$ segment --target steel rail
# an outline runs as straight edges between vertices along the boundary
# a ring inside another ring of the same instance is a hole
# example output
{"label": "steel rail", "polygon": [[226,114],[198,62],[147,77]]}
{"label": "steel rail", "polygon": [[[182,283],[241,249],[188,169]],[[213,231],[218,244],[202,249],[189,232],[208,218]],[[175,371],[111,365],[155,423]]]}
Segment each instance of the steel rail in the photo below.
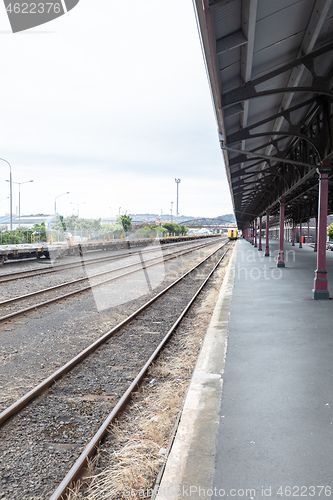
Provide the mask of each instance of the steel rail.
{"label": "steel rail", "polygon": [[[110,261],[115,261],[133,256],[134,256],[141,251],[133,247],[131,250],[135,250],[135,251],[125,254],[114,256],[103,257],[99,259],[83,260],[76,263],[60,264],[55,267],[38,269],[39,268],[24,271],[20,271],[8,274],[0,275],[0,283],[4,283],[16,280],[17,279],[24,279],[28,278],[32,275],[33,277],[65,270],[69,268],[71,269],[79,267],[86,267],[92,265]],[[176,246],[186,246],[190,243],[193,243],[193,247],[203,245],[202,240],[190,240],[189,242],[173,243],[169,244],[166,246],[143,247],[145,254],[154,251],[158,248],[167,250]],[[210,241],[210,245],[214,243]],[[208,242],[206,246],[210,246]]]}
{"label": "steel rail", "polygon": [[[99,272],[91,275],[82,277],[75,280],[70,281],[66,282],[50,287],[43,289],[38,290],[24,295],[11,298],[0,302],[0,307],[3,306],[41,294],[42,294],[72,285],[80,283],[87,280],[108,274],[113,273],[118,271],[136,266],[141,266],[140,271],[142,268],[142,262],[137,262],[120,267],[106,271]],[[161,257],[156,257],[147,261],[147,264],[155,260],[161,260]],[[175,254],[182,252],[180,250],[179,252],[175,252]]]}
{"label": "steel rail", "polygon": [[182,280],[224,247],[229,242],[227,241],[220,247],[199,263],[193,267],[147,302],[117,325],[103,335],[48,377],[34,388],[19,399],[2,412],[0,414],[0,426],[10,417],[16,414],[33,399],[42,393],[47,389],[58,379],[67,373],[80,362],[116,333],[124,326],[147,308]]}
{"label": "steel rail", "polygon": [[0,276],[0,283],[3,283],[20,279],[26,279],[32,276],[33,277],[51,273],[58,272],[65,270],[69,268],[71,269],[79,267],[85,267],[91,265],[129,257],[135,254],[131,254],[119,256],[106,257],[99,259],[92,259],[88,261],[81,261],[76,263],[72,263],[56,265],[56,267],[39,269],[38,268],[24,271],[20,271],[6,275]]}
{"label": "steel rail", "polygon": [[185,255],[206,246],[212,245],[213,243],[196,247],[185,251],[184,250],[176,252],[163,258],[158,257],[150,260],[142,268],[142,263],[137,263],[113,270],[94,275],[70,282],[45,289],[1,302],[0,306],[7,305],[14,302],[25,299],[44,293],[51,291],[83,281],[88,280],[99,275],[107,274],[118,271],[127,267],[140,266],[138,269],[135,269],[104,280],[98,283],[90,284],[78,290],[75,290],[67,293],[27,307],[0,317],[0,323],[4,322],[16,317],[49,305],[60,300],[63,300],[105,284],[141,271],[150,267],[152,267],[176,258],[180,256]]}
{"label": "steel rail", "polygon": [[[0,307],[41,294],[42,294],[68,286],[76,284],[96,277],[101,276],[115,272],[132,267],[137,266],[141,266],[140,271],[142,268],[142,262],[135,262],[127,265],[106,271],[99,272],[91,275],[82,277],[75,280],[70,281],[66,282],[60,284],[23,295],[4,300],[5,301],[0,302]],[[216,243],[214,240],[214,243],[210,242],[207,244],[202,244],[189,249],[185,252],[182,250],[176,250],[176,252],[170,253],[165,256],[167,257],[180,254],[185,254],[204,247],[212,245]],[[148,260],[147,259],[147,263],[153,262],[155,260],[161,259],[161,256]],[[162,260],[166,260],[163,255]],[[136,253],[140,254],[140,251]]]}
{"label": "steel rail", "polygon": [[93,456],[97,447],[106,435],[108,428],[126,405],[133,392],[142,381],[149,367],[157,357],[194,302],[227,253],[227,249],[214,267],[199,288],[192,297],[177,319],[140,371],[123,395],[107,418],[94,436],[88,444],[72,467],[58,487],[52,495],[49,500],[61,500],[72,483],[76,481],[87,464],[87,460]]}

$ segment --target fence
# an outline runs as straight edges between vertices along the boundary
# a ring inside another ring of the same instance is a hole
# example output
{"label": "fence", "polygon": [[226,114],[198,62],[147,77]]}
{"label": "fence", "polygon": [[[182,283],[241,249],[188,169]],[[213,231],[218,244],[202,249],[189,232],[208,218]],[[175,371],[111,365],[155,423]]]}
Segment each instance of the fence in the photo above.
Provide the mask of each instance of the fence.
{"label": "fence", "polygon": [[21,228],[10,231],[0,231],[0,245],[20,244],[41,243],[59,243],[71,241],[76,242],[99,241],[104,241],[129,238],[129,239],[150,238],[154,238],[166,236],[165,234],[152,232],[151,231],[136,233],[124,233],[120,234],[119,231],[114,233],[110,232],[95,231],[75,231],[71,233],[68,231],[53,230],[39,231],[32,231],[32,229],[24,228]]}

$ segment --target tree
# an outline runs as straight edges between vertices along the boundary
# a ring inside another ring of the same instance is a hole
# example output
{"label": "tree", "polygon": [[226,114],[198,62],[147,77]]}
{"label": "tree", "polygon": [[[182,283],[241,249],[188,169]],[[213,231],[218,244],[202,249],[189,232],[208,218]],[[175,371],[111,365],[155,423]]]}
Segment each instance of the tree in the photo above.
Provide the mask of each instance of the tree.
{"label": "tree", "polygon": [[35,224],[32,229],[33,234],[38,236],[39,241],[42,241],[46,242],[47,240],[46,227],[44,222],[40,223],[42,224]]}
{"label": "tree", "polygon": [[188,228],[184,225],[180,225],[176,223],[164,223],[162,227],[163,227],[171,234],[179,235],[182,234],[187,234],[188,230]]}
{"label": "tree", "polygon": [[57,215],[56,221],[54,222],[52,222],[52,229],[60,231],[66,231],[67,227],[63,216]]}
{"label": "tree", "polygon": [[56,230],[68,230],[71,232],[78,231],[97,232],[101,230],[101,219],[82,219],[75,215],[71,215],[71,216],[64,218],[61,216],[57,219],[55,223],[52,224],[52,228]]}
{"label": "tree", "polygon": [[124,229],[120,221],[120,218],[118,218],[116,222],[111,224],[110,223],[104,224],[102,226],[102,231],[111,234],[113,234],[115,238],[120,238],[121,234],[123,234],[124,230]]}
{"label": "tree", "polygon": [[[120,221],[125,232],[129,232],[132,228],[132,218],[128,215],[121,215],[120,217]],[[118,219],[117,220],[118,222]]]}
{"label": "tree", "polygon": [[331,224],[329,225],[331,226],[328,226],[327,232],[329,239],[333,239],[333,223]]}
{"label": "tree", "polygon": [[161,234],[164,236],[168,231],[165,227],[157,226],[154,224],[146,224],[135,231],[136,236],[141,237],[141,236],[145,237],[149,237],[151,235]]}

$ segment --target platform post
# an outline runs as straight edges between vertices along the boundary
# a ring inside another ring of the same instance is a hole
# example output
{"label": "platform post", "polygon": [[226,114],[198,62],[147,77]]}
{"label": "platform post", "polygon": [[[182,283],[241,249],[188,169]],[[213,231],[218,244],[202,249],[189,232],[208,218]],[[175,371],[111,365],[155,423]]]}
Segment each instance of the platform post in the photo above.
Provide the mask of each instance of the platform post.
{"label": "platform post", "polygon": [[262,251],[262,216],[260,216],[259,223],[259,242],[258,251]]}
{"label": "platform post", "polygon": [[308,228],[307,237],[307,244],[309,244],[310,234],[310,219],[308,219],[308,224],[307,222],[308,227],[307,230]]}
{"label": "platform post", "polygon": [[302,220],[301,218],[300,225],[300,231],[299,244],[299,248],[302,248]]}
{"label": "platform post", "polygon": [[255,218],[254,223],[254,247],[257,248],[257,218]]}
{"label": "platform post", "polygon": [[280,203],[280,220],[279,241],[279,251],[278,258],[277,267],[285,267],[284,256],[284,216],[285,202],[285,198],[281,196]]}
{"label": "platform post", "polygon": [[269,256],[270,255],[269,248],[269,212],[267,212],[266,215],[266,239],[265,256]]}
{"label": "platform post", "polygon": [[254,243],[254,233],[253,226],[253,222],[251,222],[251,236],[250,241],[253,246]]}
{"label": "platform post", "polygon": [[326,249],[327,227],[328,190],[328,176],[331,170],[331,166],[329,161],[323,161],[317,170],[319,174],[319,187],[318,210],[318,232],[317,255],[317,269],[315,270],[314,287],[312,291],[312,298],[316,300],[321,299],[329,299],[328,283],[327,279],[326,262]]}
{"label": "platform post", "polygon": [[316,222],[314,223],[316,224],[315,229],[315,239],[314,252],[317,252],[317,247],[318,231],[318,215],[315,219]]}
{"label": "platform post", "polygon": [[295,222],[293,218],[292,223],[292,246],[295,246]]}

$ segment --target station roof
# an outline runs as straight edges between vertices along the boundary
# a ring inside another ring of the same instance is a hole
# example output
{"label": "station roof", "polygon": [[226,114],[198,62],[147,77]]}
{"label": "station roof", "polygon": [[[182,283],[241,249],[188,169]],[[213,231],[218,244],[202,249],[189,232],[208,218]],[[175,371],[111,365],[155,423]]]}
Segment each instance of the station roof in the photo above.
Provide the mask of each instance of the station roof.
{"label": "station roof", "polygon": [[[316,215],[318,194],[318,181],[317,166],[324,160],[330,160],[333,147],[332,127],[333,23],[333,0],[193,0],[218,126],[219,135],[238,226],[242,229],[255,218],[269,211],[273,215],[278,213],[281,196],[286,198],[286,217],[302,220]],[[329,210],[333,211],[333,181],[329,180]]]}

